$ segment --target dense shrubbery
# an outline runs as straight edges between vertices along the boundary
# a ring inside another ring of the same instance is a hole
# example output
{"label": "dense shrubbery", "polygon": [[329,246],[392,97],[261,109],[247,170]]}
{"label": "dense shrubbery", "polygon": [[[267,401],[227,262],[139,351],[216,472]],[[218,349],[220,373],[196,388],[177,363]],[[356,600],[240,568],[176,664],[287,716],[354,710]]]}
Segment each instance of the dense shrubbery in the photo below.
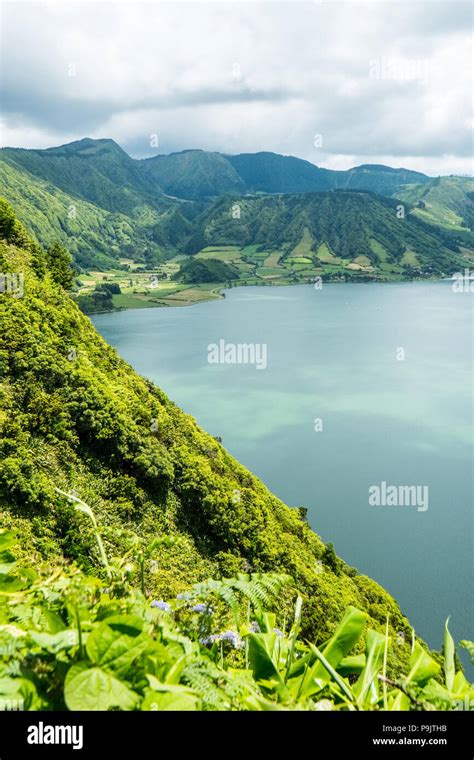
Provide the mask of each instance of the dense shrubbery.
{"label": "dense shrubbery", "polygon": [[[153,545],[144,550],[138,546],[112,565],[101,548],[105,579],[83,574],[72,566],[45,575],[15,562],[12,550],[16,539],[10,531],[0,531],[0,709],[139,710],[451,710],[470,709],[474,699],[474,688],[456,668],[454,644],[446,624],[443,669],[418,642],[413,642],[408,672],[395,680],[387,676],[388,635],[367,627],[367,614],[349,606],[331,638],[318,646],[301,638],[302,597],[297,595],[294,616],[286,621],[267,611],[290,580],[283,575],[248,575],[197,584],[172,600],[151,600],[128,582],[134,567],[153,557]],[[92,519],[100,547],[102,542],[91,510],[79,501],[79,507]],[[461,642],[471,651],[472,642]]]}
{"label": "dense shrubbery", "polygon": [[180,269],[173,277],[173,279],[188,283],[213,282],[226,282],[239,278],[239,271],[235,266],[216,259],[190,259],[181,265]]}
{"label": "dense shrubbery", "polygon": [[108,282],[96,284],[94,291],[86,295],[79,295],[76,300],[81,311],[87,314],[110,311],[114,310],[113,295],[122,293],[119,283]]}

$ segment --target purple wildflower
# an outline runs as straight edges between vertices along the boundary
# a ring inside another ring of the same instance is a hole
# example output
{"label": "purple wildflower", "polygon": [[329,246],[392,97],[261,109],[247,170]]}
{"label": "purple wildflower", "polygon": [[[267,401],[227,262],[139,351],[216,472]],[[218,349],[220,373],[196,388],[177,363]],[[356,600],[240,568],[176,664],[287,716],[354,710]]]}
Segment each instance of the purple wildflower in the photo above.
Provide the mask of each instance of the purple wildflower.
{"label": "purple wildflower", "polygon": [[227,641],[233,645],[236,650],[241,644],[240,638],[236,632],[230,630],[225,632],[221,636],[222,641]]}
{"label": "purple wildflower", "polygon": [[217,634],[212,634],[207,637],[203,638],[200,640],[203,645],[210,645],[214,643],[219,640],[219,635]]}
{"label": "purple wildflower", "polygon": [[192,611],[195,612],[205,614],[210,614],[210,609],[206,604],[202,603],[197,603],[192,607]]}
{"label": "purple wildflower", "polygon": [[257,633],[261,632],[260,626],[259,625],[257,621],[252,621],[252,622],[250,625],[250,629],[253,633]]}
{"label": "purple wildflower", "polygon": [[273,628],[273,632],[277,634],[276,635],[281,637],[284,636],[283,632],[281,632],[277,627]]}
{"label": "purple wildflower", "polygon": [[164,611],[168,612],[172,609],[171,608],[170,604],[162,600],[156,601],[155,600],[151,602],[151,607],[157,608]]}

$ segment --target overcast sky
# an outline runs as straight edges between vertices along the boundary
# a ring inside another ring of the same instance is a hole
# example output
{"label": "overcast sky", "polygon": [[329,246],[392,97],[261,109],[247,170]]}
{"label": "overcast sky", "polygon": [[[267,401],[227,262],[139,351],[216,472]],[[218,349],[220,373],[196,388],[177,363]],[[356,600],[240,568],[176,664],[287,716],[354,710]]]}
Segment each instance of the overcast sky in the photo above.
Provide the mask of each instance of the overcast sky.
{"label": "overcast sky", "polygon": [[2,3],[2,145],[45,148],[83,137],[111,137],[136,158],[194,147],[231,153],[267,150],[298,156],[328,168],[346,168],[363,163],[381,163],[418,169],[429,174],[472,173],[472,76],[471,5],[457,0],[342,2],[323,0],[308,2],[136,2],[66,2]]}

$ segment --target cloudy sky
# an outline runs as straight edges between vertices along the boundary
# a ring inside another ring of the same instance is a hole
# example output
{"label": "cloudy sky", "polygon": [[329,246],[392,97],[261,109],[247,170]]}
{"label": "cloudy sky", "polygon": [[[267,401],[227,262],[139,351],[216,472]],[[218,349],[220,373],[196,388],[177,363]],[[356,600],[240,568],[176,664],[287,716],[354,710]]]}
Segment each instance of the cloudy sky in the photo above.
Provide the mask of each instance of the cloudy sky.
{"label": "cloudy sky", "polygon": [[472,173],[472,144],[471,5],[458,0],[341,2],[326,0],[279,2],[122,2],[2,2],[1,144],[24,147],[49,147],[86,136],[113,138],[135,158],[196,147],[230,153],[266,150],[295,155],[329,168],[345,168],[362,163],[380,163],[417,169],[431,174]]}

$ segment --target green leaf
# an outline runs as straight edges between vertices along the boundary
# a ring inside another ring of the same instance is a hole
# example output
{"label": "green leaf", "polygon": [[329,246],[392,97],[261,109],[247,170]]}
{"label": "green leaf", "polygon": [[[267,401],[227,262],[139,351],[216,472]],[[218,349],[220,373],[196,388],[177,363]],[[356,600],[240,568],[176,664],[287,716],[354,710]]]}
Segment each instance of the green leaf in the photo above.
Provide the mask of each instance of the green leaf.
{"label": "green leaf", "polygon": [[14,573],[0,574],[0,595],[7,595],[16,593],[25,589],[35,580],[36,574],[32,569],[24,568],[19,569],[17,568]]}
{"label": "green leaf", "polygon": [[[367,619],[367,615],[354,607],[349,606],[342,620],[338,626],[334,634],[321,652],[325,659],[332,669],[336,670],[344,657],[348,655],[363,634]],[[330,673],[319,659],[308,671],[305,677],[302,692],[307,696],[321,690],[331,679]]]}
{"label": "green leaf", "polygon": [[90,667],[85,663],[78,663],[70,668],[65,679],[64,696],[67,707],[72,711],[91,710],[105,711],[114,708],[125,710],[131,710],[135,708],[139,700],[138,695],[132,691],[121,681],[99,667]]}
{"label": "green leaf", "polygon": [[382,666],[386,637],[375,630],[370,629],[367,633],[366,646],[366,664],[356,683],[353,687],[353,691],[360,706],[366,702],[370,689],[374,698],[367,700],[372,703],[378,700],[377,675]]}
{"label": "green leaf", "polygon": [[413,682],[418,684],[422,684],[438,674],[440,670],[439,664],[435,662],[433,658],[422,648],[420,644],[416,640],[414,650],[410,658],[410,671],[404,682],[405,686]]}
{"label": "green leaf", "polygon": [[175,690],[166,692],[162,691],[149,691],[142,702],[141,707],[141,711],[194,711],[199,709],[199,700],[196,694],[185,691],[184,686],[182,691]]}
{"label": "green leaf", "polygon": [[55,653],[62,650],[71,648],[78,645],[78,633],[77,629],[67,629],[54,634],[29,630],[29,636],[36,644],[50,652]]}
{"label": "green leaf", "polygon": [[17,540],[14,532],[6,529],[0,529],[0,553],[5,551],[17,543]]}
{"label": "green leaf", "polygon": [[30,710],[41,709],[41,702],[38,696],[35,685],[29,680],[25,678],[15,678],[5,677],[0,679],[0,711],[16,709],[25,710]]}
{"label": "green leaf", "polygon": [[141,634],[137,636],[129,636],[111,628],[105,621],[94,629],[87,638],[86,651],[91,661],[95,664],[110,668],[120,675],[124,675],[131,667],[135,659],[147,648],[149,641],[148,637]]}
{"label": "green leaf", "polygon": [[273,633],[268,633],[264,634],[250,634],[248,637],[248,652],[249,662],[255,678],[259,683],[267,682],[278,693],[281,698],[285,699],[289,698],[289,693],[277,666],[273,659],[277,642],[277,635]]}
{"label": "green leaf", "polygon": [[103,619],[102,622],[106,623],[112,630],[132,636],[135,636],[143,630],[143,619],[137,615],[117,614],[119,615],[112,615]]}
{"label": "green leaf", "polygon": [[352,674],[360,674],[364,667],[366,662],[366,658],[365,654],[361,654],[357,655],[351,655],[343,659],[340,663],[337,668],[337,672],[342,675],[345,676]]}
{"label": "green leaf", "polygon": [[455,674],[455,660],[454,662],[455,647],[453,639],[448,628],[449,616],[445,624],[444,649],[444,667],[445,681],[448,691],[452,691]]}
{"label": "green leaf", "polygon": [[354,701],[354,696],[349,685],[345,681],[336,671],[329,662],[314,644],[310,643],[309,645],[319,662],[326,671],[328,675],[340,688],[350,702]]}

